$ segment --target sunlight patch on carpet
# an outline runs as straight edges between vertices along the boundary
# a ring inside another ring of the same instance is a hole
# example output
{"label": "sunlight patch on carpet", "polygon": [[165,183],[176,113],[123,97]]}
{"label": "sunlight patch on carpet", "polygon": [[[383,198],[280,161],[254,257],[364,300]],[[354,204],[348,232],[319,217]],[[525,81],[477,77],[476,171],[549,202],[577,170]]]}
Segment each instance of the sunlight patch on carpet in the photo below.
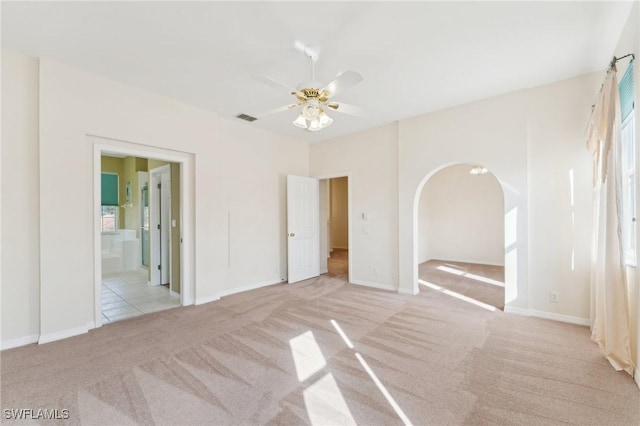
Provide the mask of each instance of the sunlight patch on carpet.
{"label": "sunlight patch on carpet", "polygon": [[295,365],[298,381],[303,382],[326,366],[326,361],[318,344],[315,339],[313,332],[308,331],[289,340],[291,350]]}
{"label": "sunlight patch on carpet", "polygon": [[303,393],[305,403],[310,422],[313,426],[322,426],[331,424],[340,425],[355,425],[356,422],[332,374],[328,373],[305,389]]}
{"label": "sunlight patch on carpet", "polygon": [[498,286],[505,287],[505,283],[489,278],[475,274],[468,273],[463,270],[453,268],[446,266],[439,266],[435,269],[445,272],[468,278],[479,281],[489,284]]}
{"label": "sunlight patch on carpet", "polygon": [[382,393],[396,413],[402,421],[405,426],[411,425],[411,422],[402,409],[391,395],[387,389],[382,383],[377,376],[369,366],[368,364],[360,354],[356,352],[355,355],[358,360],[367,373]]}
{"label": "sunlight patch on carpet", "polygon": [[353,349],[354,347],[350,340],[346,335],[338,323],[333,319],[330,320],[331,323],[337,331],[342,338],[345,343],[349,348]]}
{"label": "sunlight patch on carpet", "polygon": [[487,304],[453,291],[444,288],[435,284],[419,279],[418,282],[423,285],[439,292],[466,302],[477,306],[490,311],[495,311],[498,309],[495,307]]}

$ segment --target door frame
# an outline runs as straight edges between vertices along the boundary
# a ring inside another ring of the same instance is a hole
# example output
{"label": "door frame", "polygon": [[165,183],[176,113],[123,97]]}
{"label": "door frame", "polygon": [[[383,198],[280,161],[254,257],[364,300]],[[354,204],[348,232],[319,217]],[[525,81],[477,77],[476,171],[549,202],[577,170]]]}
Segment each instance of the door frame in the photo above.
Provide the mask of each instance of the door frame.
{"label": "door frame", "polygon": [[[353,234],[352,205],[352,181],[351,172],[342,172],[340,173],[326,174],[313,177],[319,180],[329,180],[329,179],[345,177],[347,178],[348,202],[348,209],[347,213],[348,217],[348,257],[348,278],[349,284],[352,284],[353,258]],[[324,229],[326,229],[326,225],[325,223]]]}
{"label": "door frame", "polygon": [[[167,279],[170,280],[171,274],[171,249],[172,245],[171,236],[171,205],[174,201],[171,198],[171,168],[170,164],[166,164],[149,170],[149,181],[151,185],[149,189],[150,221],[150,267],[150,284],[154,286],[164,284],[162,278],[163,273],[167,273]],[[165,174],[168,175],[169,183],[168,187],[170,203],[168,209],[168,216],[163,223],[161,220],[160,237],[161,241],[156,241],[155,234],[153,227],[153,223],[159,213],[161,217],[162,205],[162,201],[166,198],[161,190],[160,195],[160,205],[156,206],[158,200],[156,199],[158,191],[154,183],[154,179]],[[162,230],[168,233],[169,240],[167,265],[163,265],[162,244]],[[155,244],[160,244],[159,251],[160,259],[156,259],[157,256]],[[159,264],[163,266],[159,275],[157,267],[152,267]]]}
{"label": "door frame", "polygon": [[95,329],[102,326],[101,290],[102,286],[102,268],[101,217],[101,155],[113,154],[160,160],[180,164],[180,233],[182,241],[180,245],[180,271],[181,283],[180,306],[193,305],[195,302],[195,275],[189,265],[193,265],[195,249],[192,233],[194,208],[192,196],[194,192],[193,183],[194,159],[192,154],[108,138],[95,135],[87,135],[87,140],[93,144],[94,162],[93,161],[94,179],[93,185],[94,193],[93,201],[94,221],[94,304],[93,308]]}
{"label": "door frame", "polygon": [[[143,233],[144,227],[142,226],[144,222],[144,212],[142,202],[143,198],[142,196],[142,192],[146,184],[147,187],[147,203],[149,199],[149,192],[150,188],[149,179],[149,175],[148,171],[137,171],[138,181],[138,186],[137,190],[140,201],[140,209],[138,213],[140,220],[140,233],[141,237],[140,258],[140,267],[149,270],[150,266],[150,260],[148,265],[144,265],[144,250]],[[140,178],[144,176],[144,180]],[[150,233],[150,229],[146,230]]]}

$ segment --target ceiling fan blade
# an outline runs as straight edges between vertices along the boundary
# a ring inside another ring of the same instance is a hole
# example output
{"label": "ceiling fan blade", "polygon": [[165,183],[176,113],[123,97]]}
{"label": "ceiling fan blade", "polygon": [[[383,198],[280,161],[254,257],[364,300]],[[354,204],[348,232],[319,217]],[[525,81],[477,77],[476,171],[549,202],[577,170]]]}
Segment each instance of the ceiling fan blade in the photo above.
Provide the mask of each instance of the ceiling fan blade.
{"label": "ceiling fan blade", "polygon": [[326,85],[322,90],[325,90],[330,93],[330,97],[334,97],[340,92],[346,89],[351,86],[356,84],[362,81],[363,77],[359,73],[352,71],[346,71],[337,76],[338,77]]}
{"label": "ceiling fan blade", "polygon": [[284,106],[255,115],[256,118],[261,119],[274,114],[290,110],[300,106],[300,104],[290,104]]}
{"label": "ceiling fan blade", "polygon": [[356,116],[365,116],[366,114],[365,110],[359,107],[349,104],[335,102],[331,102],[325,105],[334,111]]}
{"label": "ceiling fan blade", "polygon": [[263,83],[269,85],[278,89],[284,89],[293,94],[298,92],[298,90],[287,85],[279,82],[268,77],[260,75],[254,75],[253,77],[254,79]]}

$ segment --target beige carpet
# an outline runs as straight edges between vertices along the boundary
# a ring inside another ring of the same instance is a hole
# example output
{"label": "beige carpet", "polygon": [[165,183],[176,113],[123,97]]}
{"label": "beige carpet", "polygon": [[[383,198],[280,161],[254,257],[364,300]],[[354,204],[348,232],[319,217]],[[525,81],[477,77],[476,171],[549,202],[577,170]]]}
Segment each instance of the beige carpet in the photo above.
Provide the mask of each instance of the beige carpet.
{"label": "beige carpet", "polygon": [[408,296],[360,287],[326,276],[300,283],[277,285],[233,296],[206,305],[169,310],[111,324],[82,336],[40,346],[34,345],[1,352],[2,408],[69,409],[70,419],[64,424],[168,424],[248,425],[259,424],[332,424],[389,425],[411,422],[416,425],[508,424],[521,425],[567,424],[640,425],[640,391],[628,375],[614,372],[590,340],[587,328],[488,311],[437,291],[424,288],[419,296]]}
{"label": "beige carpet", "polygon": [[505,290],[504,285],[504,267],[500,266],[477,264],[460,262],[436,260],[430,260],[419,265],[419,278],[442,287],[504,311]]}

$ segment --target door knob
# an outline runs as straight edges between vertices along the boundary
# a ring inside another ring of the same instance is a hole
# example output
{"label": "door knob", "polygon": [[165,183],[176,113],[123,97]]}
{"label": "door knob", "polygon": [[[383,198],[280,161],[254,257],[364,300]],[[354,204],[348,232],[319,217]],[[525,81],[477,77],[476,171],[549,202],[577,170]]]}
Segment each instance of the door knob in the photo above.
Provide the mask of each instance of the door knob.
{"label": "door knob", "polygon": [[295,235],[296,234],[292,232],[292,233],[287,234],[290,236],[288,237],[294,237]]}

